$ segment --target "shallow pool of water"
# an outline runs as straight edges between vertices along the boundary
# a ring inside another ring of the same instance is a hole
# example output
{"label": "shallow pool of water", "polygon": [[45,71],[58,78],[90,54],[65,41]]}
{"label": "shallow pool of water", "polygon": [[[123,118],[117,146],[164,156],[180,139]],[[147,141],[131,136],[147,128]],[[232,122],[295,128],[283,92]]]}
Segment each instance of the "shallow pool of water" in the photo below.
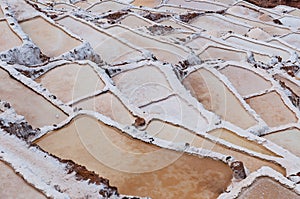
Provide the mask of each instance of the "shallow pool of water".
{"label": "shallow pool of water", "polygon": [[0,92],[1,100],[9,102],[18,114],[25,116],[25,119],[34,127],[41,127],[46,125],[50,125],[57,124],[66,119],[68,117],[64,113],[49,102],[44,98],[19,82],[11,78],[7,72],[1,69],[0,70],[0,88],[1,88]]}
{"label": "shallow pool of water", "polygon": [[237,90],[242,96],[245,96],[261,92],[267,89],[270,89],[272,85],[271,83],[260,75],[247,69],[236,66],[232,66],[230,65],[220,70],[221,73],[225,75]]}
{"label": "shallow pool of water", "polygon": [[[0,52],[8,50],[14,47],[16,47],[22,45],[22,40],[14,33],[5,20],[0,20]],[[1,19],[1,15],[0,17]]]}
{"label": "shallow pool of water", "polygon": [[222,117],[222,119],[226,120],[240,127],[245,129],[251,127],[257,123],[255,119],[247,112],[238,100],[230,90],[214,75],[206,69],[200,69],[188,75],[183,81],[184,86],[191,91],[191,93],[206,109],[214,112]]}
{"label": "shallow pool of water", "polygon": [[79,98],[85,96],[93,94],[95,92],[103,89],[105,85],[97,74],[92,67],[87,64],[83,65],[78,64],[74,63],[75,64],[67,64],[59,66],[49,71],[45,74],[35,80],[41,84],[57,97],[65,103],[67,103],[71,101]]}
{"label": "shallow pool of water", "polygon": [[220,161],[183,154],[153,146],[131,138],[110,127],[91,118],[83,116],[78,118],[69,125],[57,131],[51,132],[39,140],[37,144],[47,151],[65,159],[71,159],[106,178],[110,179],[110,184],[117,186],[120,193],[124,194],[144,196],[149,196],[155,199],[158,198],[215,198],[224,191],[231,181],[232,173],[229,167]]}
{"label": "shallow pool of water", "polygon": [[273,92],[258,96],[247,99],[246,101],[261,117],[268,125],[272,127],[297,122],[297,119],[295,115],[284,103],[280,96],[277,92],[273,91]]}
{"label": "shallow pool of water", "polygon": [[1,198],[11,199],[15,198],[22,199],[30,198],[39,199],[45,199],[46,197],[41,193],[31,186],[26,182],[19,176],[7,165],[5,163],[0,161],[0,171],[1,169],[0,176],[1,180],[0,181],[0,185],[1,189],[0,190],[0,194]]}
{"label": "shallow pool of water", "polygon": [[27,33],[33,41],[41,50],[44,54],[50,57],[56,57],[80,45],[81,45],[81,41],[78,40],[72,37],[64,31],[58,27],[52,24],[41,17],[38,17],[24,21],[20,23],[21,27],[25,33]]}

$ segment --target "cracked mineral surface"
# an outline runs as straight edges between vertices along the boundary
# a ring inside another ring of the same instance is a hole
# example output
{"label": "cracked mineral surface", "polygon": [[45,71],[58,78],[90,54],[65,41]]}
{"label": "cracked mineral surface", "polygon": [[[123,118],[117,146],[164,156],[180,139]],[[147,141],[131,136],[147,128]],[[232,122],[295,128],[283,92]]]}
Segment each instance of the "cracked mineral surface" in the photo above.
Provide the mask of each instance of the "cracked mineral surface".
{"label": "cracked mineral surface", "polygon": [[0,199],[38,198],[99,198],[126,199],[151,198],[155,199],[246,198],[300,199],[300,58],[300,5],[299,1],[212,0],[0,0]]}

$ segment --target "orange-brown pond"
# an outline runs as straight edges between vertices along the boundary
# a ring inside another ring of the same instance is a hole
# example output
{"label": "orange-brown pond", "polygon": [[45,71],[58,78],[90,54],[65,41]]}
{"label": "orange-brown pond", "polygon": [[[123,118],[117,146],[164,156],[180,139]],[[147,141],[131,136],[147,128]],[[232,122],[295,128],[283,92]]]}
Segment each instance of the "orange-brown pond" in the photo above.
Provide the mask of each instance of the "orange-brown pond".
{"label": "orange-brown pond", "polygon": [[28,34],[35,44],[40,47],[41,51],[45,54],[50,57],[55,57],[60,55],[80,45],[81,43],[82,42],[74,38],[69,35],[64,31],[58,27],[52,24],[41,17],[37,17],[35,18],[21,22],[20,24],[24,32]]}
{"label": "orange-brown pond", "polygon": [[[272,84],[261,76],[249,70],[236,66],[228,66],[220,70],[221,73],[225,75],[237,90],[242,96],[244,96],[261,92],[267,89],[271,88]],[[250,82],[252,83],[250,85],[249,81]]]}
{"label": "orange-brown pond", "polygon": [[[208,150],[208,154],[211,151],[234,157],[237,160],[242,161],[247,168],[252,172],[264,166],[268,166],[285,175],[285,170],[281,167],[269,161],[260,159],[244,153],[233,150],[232,149],[211,141],[202,137],[198,136],[194,133],[183,128],[157,120],[152,120],[149,124],[146,129],[147,133],[151,135],[159,138],[165,140],[173,142],[187,143],[198,148],[202,148]],[[223,139],[229,142],[254,151],[267,155],[276,156],[275,154],[260,145],[242,138],[227,130],[223,129],[218,129],[208,133],[213,135],[218,139]]]}
{"label": "orange-brown pond", "polygon": [[49,71],[45,74],[38,78],[36,81],[40,83],[45,87],[52,93],[61,100],[66,103],[84,96],[90,95],[97,91],[101,90],[105,86],[103,82],[93,69],[92,67],[87,64],[85,65],[80,65],[75,63],[73,64],[66,64],[55,68]]}
{"label": "orange-brown pond", "polygon": [[51,125],[59,123],[68,117],[64,113],[49,102],[44,98],[19,82],[11,78],[7,72],[0,68],[0,89],[1,87],[0,94],[1,100],[7,101],[11,104],[18,114],[25,116],[25,118],[32,126],[37,127],[41,127],[47,125]]}
{"label": "orange-brown pond", "polygon": [[37,144],[47,151],[59,157],[66,159],[71,159],[106,178],[110,179],[111,184],[118,187],[120,193],[125,194],[145,196],[149,196],[153,198],[215,198],[224,191],[231,181],[232,173],[229,167],[225,164],[219,161],[180,153],[160,148],[131,138],[117,130],[106,125],[92,118],[83,116],[76,119],[69,125],[57,131],[51,132],[37,141]]}
{"label": "orange-brown pond", "polygon": [[161,0],[134,0],[132,4],[136,6],[144,6],[154,8],[152,7],[158,6],[161,2]]}
{"label": "orange-brown pond", "polygon": [[279,131],[263,136],[265,138],[279,145],[293,153],[299,157],[300,157],[300,148],[299,144],[300,136],[300,130],[297,128],[290,128],[292,129],[288,129],[280,131]]}
{"label": "orange-brown pond", "polygon": [[119,99],[113,94],[109,92],[78,102],[74,106],[81,108],[85,110],[92,110],[100,113],[122,124],[129,125],[133,124],[135,120],[135,118]]}
{"label": "orange-brown pond", "polygon": [[240,194],[238,198],[241,199],[265,199],[267,198],[272,199],[299,199],[300,197],[299,195],[278,183],[270,178],[266,177],[262,177],[258,179],[257,179],[255,183],[246,189]]}
{"label": "orange-brown pond", "polygon": [[245,129],[250,127],[256,124],[256,120],[245,110],[241,103],[231,91],[214,75],[206,69],[200,69],[188,75],[183,81],[184,85],[199,102],[203,104],[205,108],[214,112],[222,117],[222,119],[226,120],[240,127]]}
{"label": "orange-brown pond", "polygon": [[22,44],[22,40],[14,33],[5,20],[0,20],[0,52],[3,51],[5,51],[11,48],[18,46]]}
{"label": "orange-brown pond", "polygon": [[45,199],[46,197],[34,188],[28,184],[19,176],[14,172],[11,168],[1,161],[0,162],[0,188],[0,198],[11,199],[24,199],[28,198],[41,199]]}
{"label": "orange-brown pond", "polygon": [[257,112],[268,125],[273,127],[276,126],[297,122],[297,119],[294,113],[286,106],[278,93],[273,91],[273,92],[247,99],[247,103]]}

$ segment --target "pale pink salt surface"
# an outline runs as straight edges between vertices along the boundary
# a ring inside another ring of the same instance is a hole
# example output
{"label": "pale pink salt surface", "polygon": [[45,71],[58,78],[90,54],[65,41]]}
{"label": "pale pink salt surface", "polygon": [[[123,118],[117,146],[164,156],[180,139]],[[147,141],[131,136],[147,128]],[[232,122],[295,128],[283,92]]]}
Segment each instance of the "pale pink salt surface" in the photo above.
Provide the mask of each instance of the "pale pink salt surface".
{"label": "pale pink salt surface", "polygon": [[0,19],[3,18],[4,18],[4,14],[1,8],[0,9]]}
{"label": "pale pink salt surface", "polygon": [[232,66],[230,65],[220,70],[221,73],[225,75],[237,90],[242,96],[245,96],[261,92],[272,87],[272,84],[267,80],[260,75],[249,70],[236,66]]}
{"label": "pale pink salt surface", "polygon": [[102,114],[122,124],[129,125],[133,124],[135,120],[135,118],[116,96],[109,92],[110,93],[106,93],[90,98],[77,103],[74,106],[81,108],[85,110],[93,110]]}
{"label": "pale pink salt surface", "polygon": [[184,85],[199,102],[203,104],[205,108],[209,110],[214,112],[222,117],[222,119],[226,120],[240,127],[245,129],[255,125],[257,123],[253,116],[249,114],[231,91],[214,75],[206,69],[200,69],[188,75],[183,81]]}
{"label": "pale pink salt surface", "polygon": [[7,72],[1,69],[0,70],[0,95],[2,100],[9,102],[18,114],[25,116],[25,119],[34,127],[41,127],[46,125],[50,125],[57,124],[66,119],[68,117],[64,113],[53,105],[40,95],[36,93],[21,83],[11,78]]}
{"label": "pale pink salt surface", "polygon": [[0,161],[0,190],[0,198],[11,199],[25,199],[29,198],[38,199],[45,199],[46,197],[26,182],[19,176],[7,165],[4,162]]}
{"label": "pale pink salt surface", "polygon": [[[167,123],[158,120],[154,120],[149,123],[146,129],[147,133],[153,136],[164,140],[171,141],[175,143],[188,143],[192,146],[223,154],[227,156],[232,156],[237,160],[242,161],[247,168],[251,172],[255,171],[263,166],[268,166],[281,173],[285,176],[285,169],[269,161],[260,159],[244,153],[233,150],[232,149],[219,144],[199,136],[183,128]],[[260,145],[252,143],[249,147],[248,142],[244,140],[237,136],[230,136],[225,132],[220,136],[220,133],[223,133],[223,132],[218,130],[210,132],[211,133],[218,138],[218,136],[223,139],[234,144],[247,148],[253,151],[255,151],[273,156],[277,156],[276,155]]]}
{"label": "pale pink salt surface", "polygon": [[253,185],[242,191],[238,198],[241,199],[264,199],[268,198],[277,199],[299,199],[300,197],[299,195],[298,195],[294,192],[283,186],[277,182],[267,177],[261,177],[256,180]]}
{"label": "pale pink salt surface", "polygon": [[101,14],[110,10],[111,12],[115,12],[119,10],[125,9],[129,5],[125,5],[114,1],[102,1],[104,2],[100,2],[92,6],[88,9],[88,11],[92,11],[90,12]]}
{"label": "pale pink salt surface", "polygon": [[185,102],[178,96],[172,96],[164,100],[154,103],[153,103],[141,108],[141,109],[147,113],[149,113],[159,117],[166,121],[177,121],[175,122],[191,128],[196,129],[199,131],[203,131],[207,128],[208,124],[208,122],[200,113],[200,112],[195,109]]}
{"label": "pale pink salt surface", "polygon": [[273,92],[258,96],[247,99],[246,101],[261,117],[269,126],[273,127],[297,122],[297,119],[295,115],[284,103],[277,92],[273,91]]}
{"label": "pale pink salt surface", "polygon": [[270,55],[276,55],[281,57],[285,60],[289,59],[291,55],[290,52],[287,51],[277,47],[269,45],[270,44],[261,43],[254,41],[247,39],[249,38],[237,36],[236,35],[232,35],[224,39],[228,42],[238,46],[242,46],[242,48],[251,51],[255,51],[269,54]]}
{"label": "pale pink salt surface", "polygon": [[267,149],[261,145],[252,141],[250,141],[245,138],[241,137],[226,129],[218,129],[208,132],[209,134],[213,135],[218,138],[223,139],[231,143],[248,149],[256,152],[272,156],[277,156],[276,154]]}
{"label": "pale pink salt surface", "polygon": [[247,59],[247,53],[243,51],[236,50],[222,46],[218,45],[220,46],[209,46],[202,52],[198,55],[202,60],[211,60],[220,59],[226,61],[239,61],[239,62],[248,60]]}
{"label": "pale pink salt surface", "polygon": [[137,28],[145,26],[149,26],[152,25],[152,24],[141,17],[138,17],[134,15],[127,15],[125,18],[120,21],[121,24],[134,29]]}
{"label": "pale pink salt surface", "polygon": [[97,91],[103,89],[105,85],[91,66],[87,64],[83,65],[77,64],[67,64],[59,66],[49,71],[45,74],[37,79],[36,81],[41,84],[57,97],[65,103],[66,103],[84,96],[90,95]]}
{"label": "pale pink salt surface", "polygon": [[278,131],[268,134],[264,136],[263,137],[279,145],[293,153],[299,157],[300,157],[300,148],[299,144],[300,136],[300,130],[297,128],[290,128],[292,129],[281,130],[283,131]]}
{"label": "pale pink salt surface", "polygon": [[247,33],[250,27],[245,25],[244,26],[239,24],[234,23],[230,21],[227,21],[222,18],[217,17],[213,15],[204,15],[206,16],[201,16],[196,18],[192,20],[190,24],[195,26],[198,27],[199,27],[208,31],[215,31],[217,32],[216,36],[219,37],[223,34],[225,34],[231,31],[231,32],[243,35]]}
{"label": "pale pink salt surface", "polygon": [[263,41],[265,41],[273,37],[270,36],[272,35],[270,35],[264,31],[260,28],[254,28],[250,30],[246,35],[251,38]]}
{"label": "pale pink salt surface", "polygon": [[260,28],[269,34],[273,36],[274,35],[283,35],[287,34],[291,32],[289,29],[283,27],[283,28],[276,26],[272,26],[274,25],[267,24],[263,22],[252,20],[246,17],[242,16],[238,16],[229,14],[225,14],[225,16],[237,21],[244,22],[244,23],[252,26],[253,27],[258,27]]}
{"label": "pale pink salt surface", "polygon": [[136,6],[141,6],[150,7],[152,8],[159,5],[162,1],[160,0],[135,0],[131,3]]}
{"label": "pale pink salt surface", "polygon": [[56,57],[80,45],[81,45],[81,41],[78,40],[72,37],[65,32],[63,30],[47,21],[41,17],[37,17],[32,19],[21,22],[20,24],[24,32],[28,34],[33,41],[41,50],[44,54],[50,57]]}
{"label": "pale pink salt surface", "polygon": [[[109,179],[111,185],[117,186],[120,193],[125,194],[145,196],[149,196],[153,198],[198,198],[202,197],[215,198],[226,189],[230,182],[232,173],[228,166],[222,162],[206,158],[201,158],[164,149],[132,139],[116,130],[84,115],[74,121],[69,125],[59,130],[50,133],[39,140],[37,144],[47,151],[65,159],[71,159],[80,164],[87,166],[88,170],[92,170]],[[134,171],[144,171],[141,173],[134,173]],[[158,166],[159,170],[151,170]],[[117,170],[112,168],[117,168],[124,171]]]}
{"label": "pale pink salt surface", "polygon": [[300,34],[298,33],[293,33],[286,35],[282,37],[283,40],[292,46],[297,47],[295,48],[300,49]]}
{"label": "pale pink salt surface", "polygon": [[294,93],[298,96],[300,96],[300,89],[298,85],[290,80],[284,77],[281,74],[278,74],[274,75],[274,77],[275,79],[280,81],[284,83],[286,87],[287,86],[290,90],[291,89],[293,93]]}
{"label": "pale pink salt surface", "polygon": [[147,36],[133,30],[117,25],[107,28],[108,32],[113,35],[117,37],[125,40],[134,46],[142,48],[151,52],[157,59],[162,61],[166,61],[170,63],[176,64],[180,61],[188,57],[189,54],[188,54],[187,50],[178,45],[173,44],[155,39],[155,38],[148,35]]}
{"label": "pale pink salt surface", "polygon": [[[0,20],[0,52],[8,50],[14,47],[22,45],[22,41],[12,30],[8,24],[5,20]],[[1,19],[1,15],[0,17]]]}
{"label": "pale pink salt surface", "polygon": [[130,102],[137,106],[142,106],[155,101],[159,100],[168,96],[173,92],[170,85],[165,76],[160,70],[153,66],[144,66],[136,69],[123,72],[117,75],[112,78],[116,85],[119,89]]}
{"label": "pale pink salt surface", "polygon": [[[71,17],[65,17],[57,21],[60,24],[64,26],[70,30],[75,34],[79,36],[91,44],[96,53],[100,54],[102,59],[110,63],[114,62],[123,61],[137,57],[138,57],[142,54],[135,49],[121,42],[105,33],[100,31],[93,27],[74,19]],[[114,46],[114,48],[103,48],[103,46]]]}
{"label": "pale pink salt surface", "polygon": [[225,9],[225,7],[221,5],[214,4],[209,2],[194,1],[190,1],[174,0],[169,0],[165,2],[168,4],[176,5],[180,6],[190,8],[201,10],[212,11],[216,11]]}

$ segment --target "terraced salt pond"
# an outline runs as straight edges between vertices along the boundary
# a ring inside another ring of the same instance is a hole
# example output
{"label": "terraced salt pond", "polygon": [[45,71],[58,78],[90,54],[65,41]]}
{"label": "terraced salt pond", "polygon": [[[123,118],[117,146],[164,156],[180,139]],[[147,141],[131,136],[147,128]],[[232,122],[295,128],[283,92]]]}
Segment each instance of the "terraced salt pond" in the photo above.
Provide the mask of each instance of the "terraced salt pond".
{"label": "terraced salt pond", "polygon": [[[192,20],[190,24],[196,27],[200,27],[210,32],[218,31],[213,35],[216,35],[216,37],[219,37],[229,32],[234,32],[242,35],[246,34],[251,27],[246,25],[234,23],[230,21],[226,21],[226,18],[222,18],[217,16],[211,15],[204,15],[206,16],[202,16],[195,18],[197,19]],[[222,26],[222,29],[219,29],[220,26]]]}
{"label": "terraced salt pond", "polygon": [[[75,64],[67,64],[59,66],[49,71],[37,79],[36,80],[37,82],[42,84],[45,87],[49,89],[51,93],[52,93],[65,103],[79,99],[83,97],[88,96],[98,91],[101,91],[105,86],[103,81],[99,77],[92,67],[87,64],[83,65]],[[63,76],[64,78],[60,78]]]}
{"label": "terraced salt pond", "polygon": [[[270,167],[283,174],[286,173],[284,169],[278,165],[269,162],[246,154],[245,153],[232,150],[213,141],[211,141],[195,134],[188,130],[180,127],[157,120],[151,121],[146,130],[148,134],[160,138],[164,140],[180,143],[188,143],[192,146],[199,148],[208,149],[206,150],[224,154],[228,156],[231,156],[243,162],[246,167],[251,171],[255,171],[264,165],[268,165]],[[266,149],[266,148],[240,137],[231,132],[227,130],[222,129],[218,129],[208,133],[218,138],[223,139],[229,142],[249,149],[261,153],[273,156],[277,156],[275,154]]]}
{"label": "terraced salt pond", "polygon": [[217,11],[225,9],[225,6],[220,5],[220,4],[208,2],[202,1],[189,1],[171,0],[167,0],[166,2],[167,4],[176,5],[180,7],[182,7],[194,9],[206,11]]}
{"label": "terraced salt pond", "polygon": [[21,22],[20,24],[22,28],[25,33],[29,34],[34,43],[40,47],[42,52],[48,56],[51,57],[56,57],[80,45],[81,45],[81,41],[78,40],[74,38],[58,27],[50,23],[41,17],[37,17],[32,19],[31,19]]}
{"label": "terraced salt pond", "polygon": [[[8,50],[14,47],[16,47],[22,45],[22,41],[12,30],[9,26],[7,22],[4,20],[0,20],[0,52]],[[1,15],[0,17],[1,19]]]}
{"label": "terraced salt pond", "polygon": [[[28,198],[43,199],[47,198],[45,196],[31,186],[19,176],[15,173],[13,169],[12,169],[7,165],[4,162],[0,161],[0,170],[1,170],[0,174],[0,178],[3,179],[9,179],[9,181],[0,180],[0,188],[1,186],[0,192],[1,198],[13,199],[14,198],[23,199]],[[18,186],[18,190],[16,190],[16,185]]]}
{"label": "terraced salt pond", "polygon": [[135,118],[120,100],[113,94],[109,92],[107,93],[101,94],[79,102],[74,105],[76,107],[81,108],[85,110],[92,110],[100,113],[120,123],[121,124],[130,125],[134,123],[135,119]]}
{"label": "terraced salt pond", "polygon": [[[101,175],[110,179],[111,184],[118,186],[119,191],[123,194],[137,195],[144,196],[149,195],[153,198],[169,198],[184,197],[188,198],[211,197],[216,197],[225,190],[231,179],[231,171],[228,166],[221,162],[205,158],[183,154],[160,148],[130,138],[117,130],[86,116],[83,116],[76,119],[69,125],[57,131],[52,132],[37,141],[37,144],[49,152],[66,159],[72,159],[78,163],[86,165],[88,169],[95,171]],[[140,173],[140,172],[147,170],[149,172]]]}
{"label": "terraced salt pond", "polygon": [[[0,188],[0,198],[42,198],[46,196],[52,198],[120,198],[124,199],[145,197],[170,199],[177,198],[299,198],[300,186],[299,170],[300,166],[298,141],[299,137],[299,73],[300,68],[298,42],[299,32],[297,28],[299,9],[283,6],[266,9],[243,1],[225,0],[188,0],[143,1],[137,0],[127,1],[89,0],[83,1],[11,0],[0,2],[0,128],[0,159],[9,164],[0,163]],[[43,54],[30,56],[31,46],[36,46],[34,50],[40,50]],[[29,125],[39,130],[27,132]]]}
{"label": "terraced salt pond", "polygon": [[[219,71],[225,75],[237,90],[242,96],[253,95],[251,94],[259,93],[272,87],[272,84],[264,78],[258,74],[254,72],[244,68],[236,66],[227,66]],[[250,85],[249,82],[253,82]]]}
{"label": "terraced salt pond", "polygon": [[88,8],[87,10],[92,12],[95,13],[101,14],[107,12],[109,9],[111,13],[112,12],[113,12],[124,9],[129,6],[125,4],[124,4],[114,1],[103,1],[95,4]]}
{"label": "terraced salt pond", "polygon": [[[95,51],[101,55],[101,58],[110,63],[122,61],[129,59],[133,57],[137,57],[141,56],[141,53],[132,47],[128,46],[123,42],[121,42],[115,38],[111,37],[106,33],[102,31],[98,30],[94,27],[88,25],[76,20],[71,17],[66,17],[59,20],[58,23],[64,26],[85,40],[88,41],[95,50]],[[105,49],[100,47],[104,45],[105,46],[113,46],[116,48],[109,48]]]}
{"label": "terraced salt pond", "polygon": [[256,120],[249,114],[238,100],[228,88],[214,75],[206,69],[200,69],[188,75],[183,81],[183,83],[187,89],[191,91],[191,93],[197,100],[203,104],[205,108],[214,112],[221,116],[223,119],[233,123],[243,128],[248,128],[256,124]]}
{"label": "terraced salt pond", "polygon": [[168,96],[173,93],[172,89],[166,78],[162,72],[158,69],[152,66],[146,66],[144,67],[140,67],[134,70],[130,70],[122,73],[113,77],[113,79],[117,86],[120,90],[130,101],[132,103],[139,107],[147,104],[152,101],[156,101],[164,98]]}
{"label": "terraced salt pond", "polygon": [[279,93],[273,92],[271,92],[266,94],[247,99],[247,103],[256,111],[269,126],[277,126],[295,122],[297,122],[297,119],[295,115],[284,103],[278,94]]}
{"label": "terraced salt pond", "polygon": [[187,51],[185,50],[181,47],[180,46],[165,42],[157,40],[148,36],[140,34],[129,29],[121,26],[115,25],[107,29],[110,33],[119,38],[121,38],[134,45],[138,47],[143,49],[148,50],[153,53],[156,58],[162,61],[166,61],[170,63],[176,63],[180,61],[185,59],[188,55]]}
{"label": "terraced salt pond", "polygon": [[[9,102],[14,108],[18,114],[25,116],[25,119],[34,127],[41,127],[46,125],[50,125],[57,124],[61,122],[67,118],[66,114],[57,108],[40,95],[36,93],[19,82],[11,78],[7,72],[0,68],[0,76],[2,81],[0,81],[1,95],[1,100]],[[34,105],[34,109],[31,107]]]}
{"label": "terraced salt pond", "polygon": [[298,128],[289,128],[291,129],[287,129],[271,133],[264,136],[263,137],[277,144],[290,151],[299,157],[300,157],[300,149],[298,143],[300,136],[300,132]]}
{"label": "terraced salt pond", "polygon": [[262,177],[257,180],[251,187],[246,190],[242,192],[238,198],[244,199],[248,199],[267,198],[282,198],[291,199],[298,198],[299,196],[293,192],[279,184],[279,183],[271,179],[266,177]]}

